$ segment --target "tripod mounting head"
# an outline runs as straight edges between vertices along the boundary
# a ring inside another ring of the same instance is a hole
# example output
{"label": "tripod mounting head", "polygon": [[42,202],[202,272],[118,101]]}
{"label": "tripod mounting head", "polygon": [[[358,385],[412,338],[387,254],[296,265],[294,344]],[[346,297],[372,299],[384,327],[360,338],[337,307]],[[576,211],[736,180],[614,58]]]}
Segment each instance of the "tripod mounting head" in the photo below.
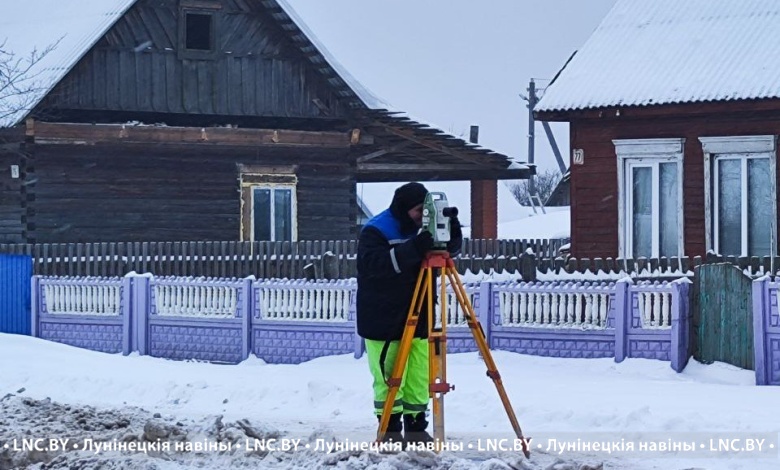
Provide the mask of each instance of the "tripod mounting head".
{"label": "tripod mounting head", "polygon": [[430,232],[433,237],[434,243],[434,249],[446,249],[446,245],[450,240],[450,234],[451,218],[458,216],[458,208],[449,206],[446,196],[443,192],[429,192],[426,196],[423,204],[422,223],[422,230]]}

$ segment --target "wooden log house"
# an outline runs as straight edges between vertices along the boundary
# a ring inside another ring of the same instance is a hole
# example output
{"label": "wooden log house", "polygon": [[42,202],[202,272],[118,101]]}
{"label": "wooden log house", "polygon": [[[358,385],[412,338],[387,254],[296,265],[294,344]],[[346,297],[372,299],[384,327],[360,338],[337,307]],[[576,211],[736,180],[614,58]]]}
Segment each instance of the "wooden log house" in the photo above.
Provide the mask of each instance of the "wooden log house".
{"label": "wooden log house", "polygon": [[[464,141],[391,110],[363,88],[323,48],[284,0],[110,0],[86,3],[96,10],[75,12],[70,2],[31,0],[7,14],[16,15],[6,47],[21,56],[34,47],[42,49],[48,44],[29,44],[34,31],[62,27],[62,36],[30,71],[40,83],[29,104],[0,118],[0,243],[58,243],[116,241],[283,240],[355,239],[357,218],[356,186],[358,182],[452,180],[471,180],[478,207],[489,212],[497,179],[525,179],[535,171],[532,166],[513,164],[511,158]],[[490,233],[491,218],[473,228],[473,234]],[[78,29],[68,29],[73,16],[79,16]]]}

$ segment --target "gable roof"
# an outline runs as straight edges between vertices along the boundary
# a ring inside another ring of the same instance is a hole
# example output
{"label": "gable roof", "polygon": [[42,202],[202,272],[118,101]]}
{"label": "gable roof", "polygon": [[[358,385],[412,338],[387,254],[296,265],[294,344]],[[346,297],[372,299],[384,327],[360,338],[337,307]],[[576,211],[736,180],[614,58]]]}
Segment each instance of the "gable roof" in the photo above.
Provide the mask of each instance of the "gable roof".
{"label": "gable roof", "polygon": [[[138,0],[30,0],[21,3],[0,18],[0,44],[4,44],[3,51],[14,53],[14,59],[26,59],[35,51],[40,52],[48,47],[53,48],[39,59],[28,71],[29,83],[35,85],[25,109],[0,120],[0,127],[13,126],[21,122],[29,110],[35,107],[95,44]],[[286,0],[259,0],[261,4],[280,25],[290,39],[336,91],[352,108],[381,109],[392,108],[355,79],[335,58],[306,25]]]}
{"label": "gable roof", "polygon": [[[453,136],[393,108],[375,95],[355,79],[333,56],[301,19],[286,0],[256,0],[255,4],[265,9],[303,56],[354,112],[364,126],[394,149],[399,141],[412,142],[401,151],[383,151],[384,159],[411,158],[411,164],[420,161],[443,163],[449,160],[465,162],[500,178],[524,178],[534,173],[531,166],[516,163],[509,157]],[[36,48],[40,50],[53,44],[57,45],[30,68],[29,74],[35,86],[23,109],[0,119],[0,128],[18,125],[90,50],[106,33],[139,0],[29,0],[6,12],[0,22],[0,31],[9,36],[5,48],[17,58],[27,57]],[[392,176],[391,171],[379,176],[374,166],[358,165],[358,177],[400,178],[417,176],[426,177],[418,173]],[[372,159],[377,158],[381,149],[369,149]],[[372,161],[371,165],[381,162],[380,158]]]}
{"label": "gable roof", "polygon": [[617,106],[645,106],[665,104],[776,98],[780,97],[780,64],[775,53],[780,49],[780,3],[776,0],[619,0],[583,46],[560,72],[535,108],[536,112],[564,111]]}
{"label": "gable roof", "polygon": [[5,51],[13,54],[12,60],[21,60],[24,67],[34,50],[39,53],[48,48],[52,48],[30,67],[26,75],[28,79],[23,85],[32,87],[33,91],[25,97],[0,95],[0,99],[7,100],[10,106],[17,108],[19,104],[25,104],[24,108],[5,117],[0,116],[0,127],[13,126],[22,121],[28,113],[73,67],[126,11],[134,4],[136,0],[30,0],[23,2],[15,2],[14,7],[5,9],[0,19],[0,43]]}
{"label": "gable roof", "polygon": [[391,106],[375,95],[366,87],[352,76],[348,71],[329,51],[286,0],[261,0],[263,5],[288,34],[293,43],[297,45],[301,51],[333,87],[337,88],[341,97],[349,99],[351,106],[355,108],[389,109]]}
{"label": "gable roof", "polygon": [[[261,0],[261,3],[281,26],[291,40],[325,78],[349,104],[368,124],[372,133],[379,135],[392,146],[400,145],[402,141],[414,140],[417,145],[415,155],[419,157],[430,158],[437,154],[457,151],[460,156],[483,165],[491,165],[496,170],[506,169],[524,170],[525,176],[517,172],[507,178],[527,178],[532,172],[530,166],[514,162],[512,158],[451,135],[436,127],[395,108],[377,96],[350,74],[342,64],[334,57],[289,4],[286,0]],[[384,179],[374,167],[365,168],[359,162],[358,169],[358,180],[367,181],[366,177]],[[396,180],[405,178],[414,179],[422,178],[419,174],[402,175],[397,168],[391,172],[389,178]],[[395,152],[387,152],[388,157]]]}

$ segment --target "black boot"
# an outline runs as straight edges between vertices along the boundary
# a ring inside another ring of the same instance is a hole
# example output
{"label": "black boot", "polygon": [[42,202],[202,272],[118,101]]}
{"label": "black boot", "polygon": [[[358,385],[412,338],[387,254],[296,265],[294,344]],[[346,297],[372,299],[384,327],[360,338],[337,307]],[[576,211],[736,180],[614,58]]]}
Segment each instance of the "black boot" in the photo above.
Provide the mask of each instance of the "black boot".
{"label": "black boot", "polygon": [[427,429],[428,423],[424,412],[412,415],[412,414],[403,414],[405,432],[404,439],[407,444],[423,444],[434,441],[433,437],[425,431]]}
{"label": "black boot", "polygon": [[[401,443],[403,444],[402,423],[401,413],[395,413],[390,416],[387,428],[383,437],[382,442]],[[381,423],[381,415],[376,416]]]}

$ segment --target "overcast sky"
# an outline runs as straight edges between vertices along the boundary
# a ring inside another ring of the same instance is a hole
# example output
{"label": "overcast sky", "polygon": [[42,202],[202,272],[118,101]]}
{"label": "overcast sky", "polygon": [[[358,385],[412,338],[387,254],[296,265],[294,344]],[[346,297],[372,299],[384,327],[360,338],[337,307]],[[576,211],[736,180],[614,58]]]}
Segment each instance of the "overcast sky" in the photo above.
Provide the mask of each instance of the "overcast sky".
{"label": "overcast sky", "polygon": [[[355,78],[376,95],[396,108],[452,134],[467,138],[470,125],[480,125],[480,144],[523,161],[527,161],[528,109],[519,95],[525,94],[531,77],[544,87],[574,51],[580,48],[616,1],[609,0],[287,0],[330,52]],[[359,185],[358,192],[374,212],[381,210],[389,204],[394,184]],[[468,221],[468,187],[465,182],[457,185],[426,183],[430,190],[446,191],[452,206],[457,204]],[[536,162],[540,169],[558,169],[541,125],[537,123]],[[555,123],[554,128],[559,147],[568,163],[568,125]],[[516,220],[500,208],[508,202],[499,197],[499,219]]]}
{"label": "overcast sky", "polygon": [[[575,50],[580,47],[616,0],[287,0],[329,50],[357,79],[381,98],[398,108],[456,135],[466,136],[470,125],[480,125],[480,143],[523,161],[527,161],[527,109],[519,94],[525,94],[530,78],[540,79],[542,85],[551,79]],[[537,125],[537,162],[543,167],[556,167],[541,127]],[[568,147],[566,126],[557,126],[556,132],[567,142],[558,142],[563,147]]]}

